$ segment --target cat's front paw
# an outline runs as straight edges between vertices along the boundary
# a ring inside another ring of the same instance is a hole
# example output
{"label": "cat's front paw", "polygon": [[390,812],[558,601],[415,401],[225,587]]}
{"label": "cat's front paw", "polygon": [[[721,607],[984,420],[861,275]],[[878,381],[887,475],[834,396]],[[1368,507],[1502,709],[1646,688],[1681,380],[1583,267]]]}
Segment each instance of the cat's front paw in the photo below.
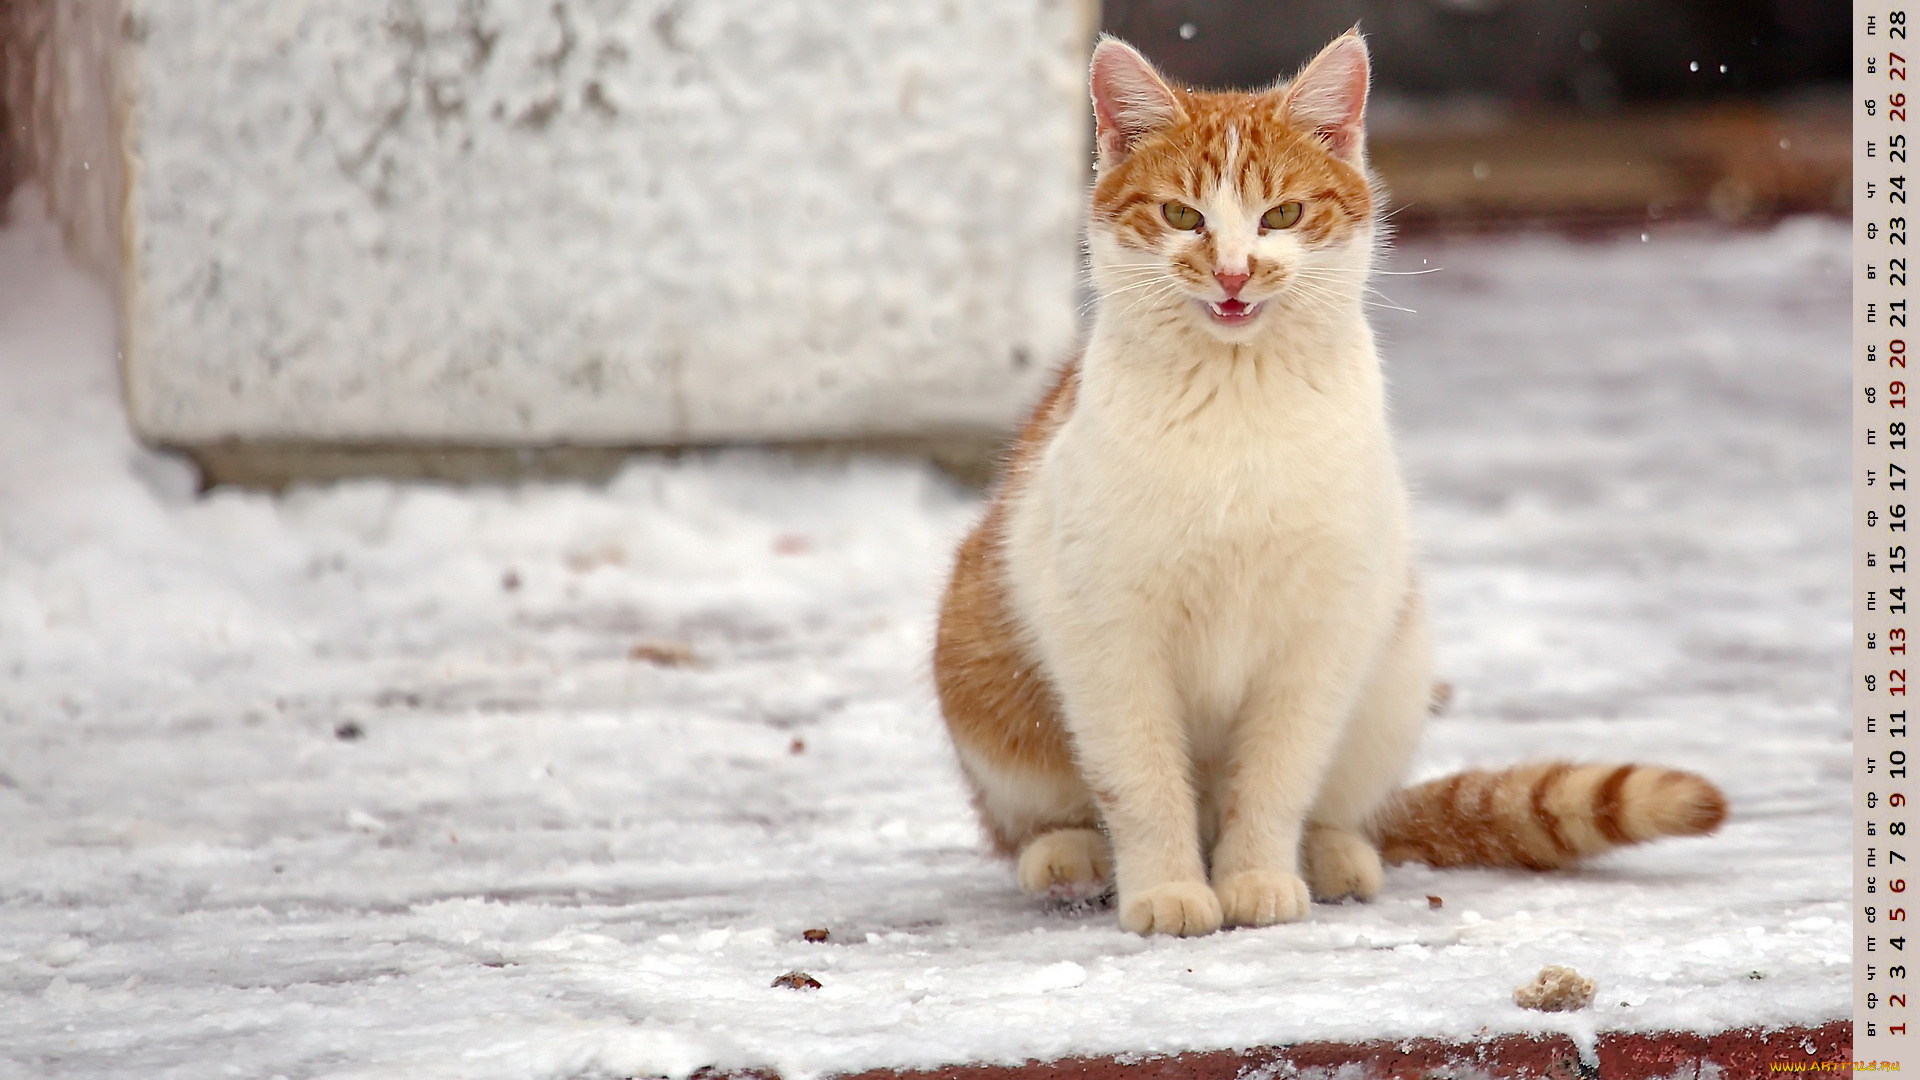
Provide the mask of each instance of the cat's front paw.
{"label": "cat's front paw", "polygon": [[1298,875],[1270,870],[1247,870],[1228,875],[1212,886],[1226,924],[1237,926],[1262,926],[1302,919],[1308,913],[1310,902],[1307,885]]}
{"label": "cat's front paw", "polygon": [[1020,851],[1017,866],[1018,884],[1026,893],[1058,899],[1085,899],[1097,896],[1104,890],[1110,873],[1107,843],[1100,833],[1091,828],[1053,830],[1031,840]]}
{"label": "cat's front paw", "polygon": [[1212,933],[1222,925],[1221,906],[1213,891],[1203,882],[1172,882],[1131,894],[1122,894],[1119,904],[1121,925],[1125,929],[1140,934],[1171,934],[1188,936]]}
{"label": "cat's front paw", "polygon": [[1382,885],[1382,867],[1377,851],[1366,839],[1353,832],[1331,828],[1313,828],[1308,831],[1303,847],[1308,881],[1314,898],[1324,902],[1352,897],[1361,900],[1372,900]]}

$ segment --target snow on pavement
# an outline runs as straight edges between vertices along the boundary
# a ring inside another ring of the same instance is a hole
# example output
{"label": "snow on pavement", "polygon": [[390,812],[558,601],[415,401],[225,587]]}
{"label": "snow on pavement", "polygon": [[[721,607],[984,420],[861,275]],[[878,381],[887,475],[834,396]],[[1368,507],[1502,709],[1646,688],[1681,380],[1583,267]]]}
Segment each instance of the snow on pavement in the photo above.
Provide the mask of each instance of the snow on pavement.
{"label": "snow on pavement", "polygon": [[[1110,909],[1029,902],[981,845],[930,699],[930,617],[950,552],[978,503],[922,466],[897,462],[797,463],[746,452],[633,462],[611,485],[465,489],[365,481],[274,496],[230,490],[196,498],[188,469],[131,442],[117,402],[109,302],[61,257],[54,232],[25,198],[0,241],[0,1077],[681,1077],[702,1066],[768,1067],[795,1078],[873,1067],[1393,1037],[1814,1024],[1850,1011],[1846,228],[1798,221],[1761,235],[1672,232],[1588,244],[1533,237],[1411,243],[1393,256],[1382,292],[1417,313],[1378,311],[1453,709],[1431,726],[1417,774],[1551,755],[1655,761],[1704,771],[1730,791],[1733,818],[1718,836],[1621,852],[1561,875],[1393,868],[1375,904],[1317,905],[1306,923],[1191,940],[1145,940],[1118,931]],[[1559,1016],[1519,1011],[1510,991],[1546,964],[1569,964],[1600,985],[1593,1009]],[[811,992],[769,985],[795,968],[824,984]]]}

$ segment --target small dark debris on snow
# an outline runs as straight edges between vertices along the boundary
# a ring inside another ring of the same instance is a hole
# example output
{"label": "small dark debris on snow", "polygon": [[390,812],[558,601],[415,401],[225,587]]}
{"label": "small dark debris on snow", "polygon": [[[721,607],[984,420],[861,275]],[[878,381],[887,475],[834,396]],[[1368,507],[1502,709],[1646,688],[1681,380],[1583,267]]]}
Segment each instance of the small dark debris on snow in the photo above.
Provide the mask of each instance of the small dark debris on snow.
{"label": "small dark debris on snow", "polygon": [[337,725],[334,729],[334,736],[341,741],[356,741],[365,737],[366,732],[358,722],[349,721]]}
{"label": "small dark debris on snow", "polygon": [[1426,899],[1429,909],[1436,910],[1441,909],[1444,903],[1443,898],[1437,895],[1427,894]]}
{"label": "small dark debris on snow", "polygon": [[501,580],[501,588],[505,591],[510,592],[517,591],[522,585],[521,579],[517,571],[510,569],[503,573]]}
{"label": "small dark debris on snow", "polygon": [[807,973],[793,969],[775,978],[771,985],[777,988],[785,988],[799,990],[812,990],[822,988],[822,983]]}
{"label": "small dark debris on snow", "polygon": [[569,553],[565,557],[565,564],[576,573],[585,574],[602,567],[623,565],[627,560],[627,553],[617,544],[605,544],[595,549]]}
{"label": "small dark debris on snow", "polygon": [[628,655],[631,660],[646,662],[661,666],[674,667],[686,666],[694,662],[695,656],[690,646],[680,642],[668,641],[647,641],[635,644],[630,649]]}
{"label": "small dark debris on snow", "polygon": [[803,739],[796,737],[791,740],[788,749],[789,753],[793,755],[798,755],[803,754],[806,750],[806,745]]}
{"label": "small dark debris on snow", "polygon": [[1068,918],[1079,918],[1092,916],[1113,908],[1116,902],[1116,893],[1111,887],[1098,895],[1090,897],[1069,897],[1057,898],[1049,901],[1045,909],[1051,915]]}
{"label": "small dark debris on snow", "polygon": [[829,930],[824,928],[805,929],[802,934],[803,939],[810,943],[824,943],[828,941],[830,936]]}
{"label": "small dark debris on snow", "polygon": [[1757,970],[1749,972],[1747,977],[1751,980],[1760,980],[1765,978],[1764,974]]}

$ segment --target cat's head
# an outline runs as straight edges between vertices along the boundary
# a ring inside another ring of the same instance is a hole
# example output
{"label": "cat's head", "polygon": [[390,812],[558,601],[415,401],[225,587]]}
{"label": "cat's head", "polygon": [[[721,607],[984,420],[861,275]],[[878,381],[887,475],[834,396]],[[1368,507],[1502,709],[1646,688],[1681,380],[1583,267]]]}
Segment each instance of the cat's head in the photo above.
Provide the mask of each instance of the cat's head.
{"label": "cat's head", "polygon": [[1200,331],[1223,341],[1248,342],[1358,301],[1372,253],[1376,196],[1365,163],[1364,115],[1369,75],[1368,53],[1360,35],[1352,30],[1327,46],[1291,82],[1253,92],[1202,92],[1170,84],[1136,51],[1117,39],[1103,38],[1093,54],[1090,79],[1096,125],[1098,164],[1089,222],[1090,267],[1104,316],[1146,320],[1159,328]]}

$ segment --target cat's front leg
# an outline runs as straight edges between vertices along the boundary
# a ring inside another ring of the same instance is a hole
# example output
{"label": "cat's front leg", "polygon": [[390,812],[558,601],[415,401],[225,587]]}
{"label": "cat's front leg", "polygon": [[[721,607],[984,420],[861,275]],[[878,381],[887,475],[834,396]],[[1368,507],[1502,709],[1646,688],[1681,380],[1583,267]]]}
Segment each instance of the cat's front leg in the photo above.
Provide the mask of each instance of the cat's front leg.
{"label": "cat's front leg", "polygon": [[1394,635],[1369,674],[1319,789],[1302,849],[1310,887],[1316,900],[1372,899],[1382,883],[1381,860],[1365,829],[1365,823],[1398,784],[1417,746],[1432,694],[1431,649],[1423,601],[1417,589],[1410,588],[1401,608]]}
{"label": "cat's front leg", "polygon": [[1179,702],[1163,664],[1142,656],[1127,657],[1108,650],[1102,657],[1072,666],[1079,670],[1057,678],[1078,761],[1100,810],[1110,838],[1121,926],[1136,933],[1205,934],[1219,929],[1222,919],[1219,901],[1208,883],[1199,841],[1198,811]]}
{"label": "cat's front leg", "polygon": [[1231,763],[1212,860],[1212,881],[1227,925],[1260,926],[1303,919],[1310,909],[1310,891],[1300,872],[1300,848],[1305,821],[1340,738],[1341,721],[1352,697],[1336,674],[1323,668],[1311,676],[1277,679],[1251,693],[1233,730],[1229,751]]}

